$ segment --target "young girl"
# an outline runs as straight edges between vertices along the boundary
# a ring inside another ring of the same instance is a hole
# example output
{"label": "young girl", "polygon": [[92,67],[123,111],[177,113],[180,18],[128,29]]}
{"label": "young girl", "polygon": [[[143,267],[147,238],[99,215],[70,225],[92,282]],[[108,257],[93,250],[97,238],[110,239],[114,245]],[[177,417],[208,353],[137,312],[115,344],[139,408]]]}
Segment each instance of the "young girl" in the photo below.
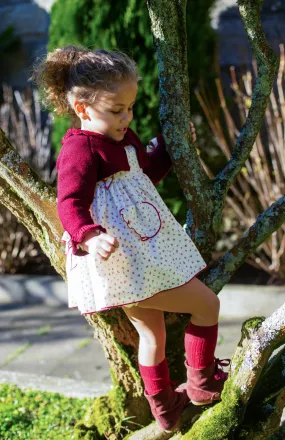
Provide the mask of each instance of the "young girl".
{"label": "young girl", "polygon": [[[138,136],[128,127],[133,118],[133,106],[136,100],[139,77],[135,63],[125,54],[116,51],[92,50],[69,46],[50,52],[46,59],[40,63],[35,72],[38,84],[43,91],[45,103],[59,114],[77,115],[81,122],[81,128],[68,130],[62,141],[62,148],[57,160],[58,180],[58,214],[65,231],[63,238],[67,245],[67,266],[69,307],[78,307],[82,315],[121,306],[139,334],[139,368],[145,388],[145,395],[149,402],[153,415],[163,429],[171,429],[176,425],[185,406],[191,401],[196,405],[207,404],[219,399],[227,375],[218,366],[218,360],[214,358],[218,328],[219,301],[216,295],[195,276],[207,266],[189,237],[167,208],[154,186],[166,175],[172,164],[166,150],[163,135],[159,135],[151,142],[152,152],[145,151]],[[186,330],[185,337],[187,384],[175,389],[170,379],[165,353],[166,334],[163,311],[192,314],[191,320]]]}

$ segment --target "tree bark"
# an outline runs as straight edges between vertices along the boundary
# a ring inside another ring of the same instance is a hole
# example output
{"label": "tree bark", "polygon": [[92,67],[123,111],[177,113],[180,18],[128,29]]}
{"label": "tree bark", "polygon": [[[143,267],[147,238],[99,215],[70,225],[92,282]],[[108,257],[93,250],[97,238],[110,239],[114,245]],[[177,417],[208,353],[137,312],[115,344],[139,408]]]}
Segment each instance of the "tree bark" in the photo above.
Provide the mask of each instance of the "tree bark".
{"label": "tree bark", "polygon": [[[160,118],[163,131],[179,182],[186,198],[188,210],[186,219],[187,231],[196,243],[206,259],[210,257],[220,226],[227,193],[234,179],[246,162],[262,123],[266,107],[278,68],[278,58],[268,44],[261,25],[260,12],[262,1],[239,0],[239,8],[247,34],[257,61],[258,75],[248,116],[237,141],[232,156],[224,169],[212,181],[206,174],[201,164],[196,148],[192,145],[188,127],[190,115],[186,41],[186,0],[169,1],[166,8],[164,0],[148,0],[148,5],[158,60],[160,96]],[[237,252],[245,253],[242,247]]]}
{"label": "tree bark", "polygon": [[211,266],[211,270],[209,273],[205,272],[201,278],[204,283],[213,290],[218,293],[226,283],[230,280],[232,273],[240,267],[242,263],[244,263],[249,255],[254,251],[275,231],[285,222],[285,197],[283,196],[274,203],[258,217],[256,221],[247,232],[240,237],[237,243],[216,262]]}
{"label": "tree bark", "polygon": [[240,439],[264,439],[269,440],[269,436],[274,433],[279,422],[285,405],[285,378],[283,373],[284,369],[284,361],[285,349],[283,349],[269,361],[268,365],[264,370],[262,374],[262,379],[254,391],[246,412],[240,431]]}
{"label": "tree bark", "polygon": [[158,62],[159,74],[160,108],[160,118],[162,129],[179,183],[184,193],[188,207],[187,226],[187,231],[198,245],[201,252],[205,258],[209,258],[215,241],[215,236],[211,226],[214,207],[212,196],[212,183],[204,170],[196,150],[192,142],[189,130],[190,110],[188,69],[187,65],[186,28],[186,0],[167,1],[167,6],[165,0],[148,0],[147,4],[151,20],[152,29]]}

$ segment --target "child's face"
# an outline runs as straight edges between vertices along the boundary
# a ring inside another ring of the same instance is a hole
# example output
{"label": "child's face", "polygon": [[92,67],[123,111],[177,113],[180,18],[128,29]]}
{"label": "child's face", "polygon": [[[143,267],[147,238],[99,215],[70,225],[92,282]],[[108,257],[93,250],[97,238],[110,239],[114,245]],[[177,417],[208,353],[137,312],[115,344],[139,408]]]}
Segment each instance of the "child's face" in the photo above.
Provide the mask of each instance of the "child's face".
{"label": "child's face", "polygon": [[118,84],[112,95],[111,93],[99,92],[96,102],[92,105],[87,105],[85,108],[85,112],[87,116],[79,115],[81,120],[81,128],[103,134],[115,140],[119,141],[123,139],[129,125],[133,118],[133,112],[132,108],[135,102],[138,88],[137,82],[133,80],[129,80]]}

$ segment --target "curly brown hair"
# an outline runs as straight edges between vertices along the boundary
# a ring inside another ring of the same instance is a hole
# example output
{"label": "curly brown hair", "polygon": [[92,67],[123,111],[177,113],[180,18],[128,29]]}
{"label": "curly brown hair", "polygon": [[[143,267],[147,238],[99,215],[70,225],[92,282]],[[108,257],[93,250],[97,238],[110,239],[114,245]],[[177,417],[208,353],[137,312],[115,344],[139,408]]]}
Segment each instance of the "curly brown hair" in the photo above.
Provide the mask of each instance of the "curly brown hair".
{"label": "curly brown hair", "polygon": [[65,47],[56,49],[51,52],[34,67],[32,78],[38,86],[41,92],[41,100],[46,107],[59,115],[75,115],[72,106],[72,98],[88,104],[93,104],[99,91],[112,91],[115,85],[122,81],[130,79],[134,80],[138,82],[141,78],[138,73],[136,63],[124,53],[117,51],[108,51],[100,49],[92,50],[78,46],[69,45]]}

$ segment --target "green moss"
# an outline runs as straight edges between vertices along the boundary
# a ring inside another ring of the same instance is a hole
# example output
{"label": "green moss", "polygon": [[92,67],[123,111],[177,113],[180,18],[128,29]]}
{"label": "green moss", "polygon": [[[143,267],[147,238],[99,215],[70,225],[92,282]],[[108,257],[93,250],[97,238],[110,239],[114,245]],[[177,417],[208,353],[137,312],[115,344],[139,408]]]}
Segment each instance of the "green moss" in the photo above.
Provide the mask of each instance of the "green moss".
{"label": "green moss", "polygon": [[91,427],[87,427],[84,423],[81,422],[76,425],[75,438],[74,436],[75,440],[83,440],[81,439],[88,440],[103,440],[106,438],[99,435],[96,426]]}
{"label": "green moss", "polygon": [[101,312],[99,319],[102,321],[100,322],[104,322],[104,327],[107,324],[111,326],[119,325],[118,324],[118,318],[112,314],[108,312]]}
{"label": "green moss", "polygon": [[127,395],[125,391],[122,387],[116,386],[110,391],[109,396],[110,407],[111,411],[115,418],[116,423],[115,426],[117,432],[120,432],[121,430],[122,425],[126,415],[125,408],[126,404],[125,404],[127,397]]}
{"label": "green moss", "polygon": [[242,328],[241,331],[243,336],[244,334],[244,337],[248,337],[250,334],[252,330],[256,330],[260,327],[262,323],[265,319],[265,317],[255,317],[247,320],[242,324]]}
{"label": "green moss", "polygon": [[1,361],[1,368],[2,368],[7,365],[15,359],[21,354],[25,352],[32,344],[31,342],[28,342],[19,347],[6,358],[3,363]]}
{"label": "green moss", "polygon": [[110,400],[108,396],[104,396],[95,400],[92,406],[89,411],[88,417],[86,417],[86,425],[89,427],[96,427],[99,434],[103,436],[105,432],[106,433],[111,434],[114,430],[116,415],[116,411],[113,415],[110,406]]}
{"label": "green moss", "polygon": [[225,440],[229,438],[231,433],[239,426],[241,415],[241,407],[239,399],[240,393],[240,389],[233,384],[233,380],[229,379],[226,384],[222,397],[223,401],[206,410],[194,425],[191,430],[186,433],[182,438],[186,440]]}
{"label": "green moss", "polygon": [[[122,436],[142,426],[136,422],[136,417],[129,416],[129,395],[121,384],[117,377],[116,371],[111,368],[110,372],[114,386],[107,396],[103,396],[95,400],[82,421],[76,425],[76,439],[93,440],[109,438],[110,435],[117,436],[113,438],[122,439]],[[136,384],[138,400],[143,391],[139,374],[137,369],[132,365],[131,356],[125,349],[125,346],[114,340],[113,343],[119,352],[119,356],[127,366],[128,376],[131,371],[132,379]]]}
{"label": "green moss", "polygon": [[[134,366],[138,364],[133,361],[137,359],[137,354],[135,351],[134,347],[126,344],[122,344],[115,339],[113,332],[109,334],[109,338],[112,338],[112,346],[116,347],[120,357],[127,366],[133,377],[138,383],[141,383],[141,379],[138,370],[139,369]],[[101,319],[101,326],[105,327],[108,330],[109,327],[113,328],[114,326],[119,324],[119,318],[107,312],[104,313],[98,318]],[[112,377],[114,385],[118,382],[114,374]],[[112,376],[112,369],[111,374]]]}
{"label": "green moss", "polygon": [[[114,386],[110,391],[108,395],[99,397],[100,398],[95,399],[91,406],[88,410],[83,420],[78,423],[75,428],[76,438],[77,440],[81,439],[88,440],[99,440],[107,438],[112,434],[118,436],[115,438],[121,438],[121,431],[131,431],[128,427],[124,426],[125,421],[127,423],[129,418],[126,415],[126,409],[127,394],[123,388],[118,383],[115,372],[111,369],[110,372]],[[120,343],[116,345],[120,347]]]}
{"label": "green moss", "polygon": [[[128,367],[134,379],[137,382],[141,383],[141,378],[137,368],[134,366],[131,357],[132,357],[130,352],[129,354],[128,352],[125,345],[121,344],[115,339],[113,340],[114,344],[117,348],[120,354],[120,356],[124,361]],[[112,374],[112,370],[111,369],[111,373],[114,384],[116,379]]]}
{"label": "green moss", "polygon": [[88,411],[84,419],[77,424],[75,428],[76,439],[92,440],[103,439],[112,434],[119,434],[121,430],[122,422],[125,416],[125,410],[124,410],[126,398],[126,393],[120,386],[114,386],[107,396],[103,396],[95,399]]}
{"label": "green moss", "polygon": [[1,163],[6,166],[10,173],[15,176],[16,174],[16,179],[14,183],[14,189],[15,193],[20,195],[21,198],[26,187],[32,189],[32,193],[37,195],[42,200],[48,200],[55,203],[56,197],[55,189],[41,180],[33,170],[24,162],[22,160],[16,151],[12,150],[1,158]]}

